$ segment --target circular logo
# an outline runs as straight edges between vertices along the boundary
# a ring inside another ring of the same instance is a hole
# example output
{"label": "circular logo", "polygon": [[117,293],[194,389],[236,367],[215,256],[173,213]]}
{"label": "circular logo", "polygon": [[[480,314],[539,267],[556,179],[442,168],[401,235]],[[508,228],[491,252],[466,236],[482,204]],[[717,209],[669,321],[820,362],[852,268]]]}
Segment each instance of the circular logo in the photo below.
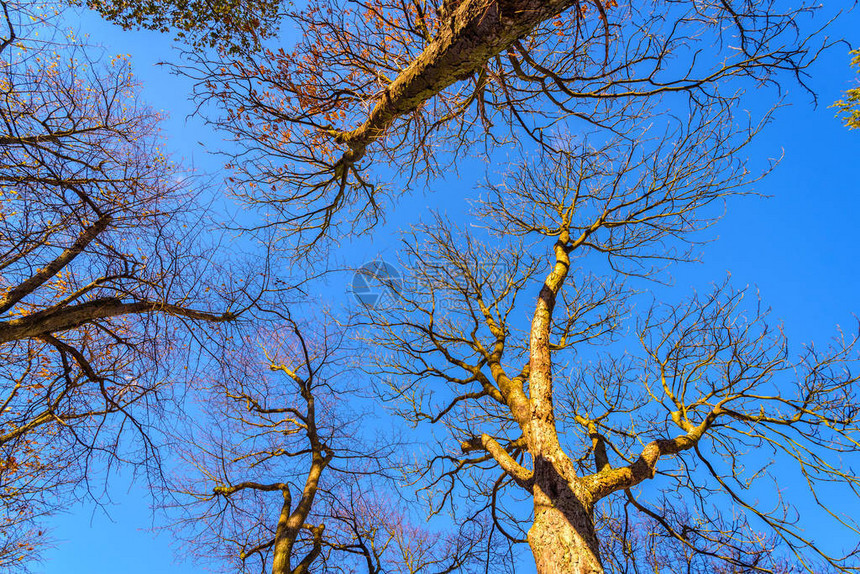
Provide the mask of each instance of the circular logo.
{"label": "circular logo", "polygon": [[354,272],[352,283],[352,294],[363,305],[373,308],[379,306],[386,297],[394,297],[401,286],[402,280],[400,273],[394,266],[382,260],[374,260],[363,265]]}

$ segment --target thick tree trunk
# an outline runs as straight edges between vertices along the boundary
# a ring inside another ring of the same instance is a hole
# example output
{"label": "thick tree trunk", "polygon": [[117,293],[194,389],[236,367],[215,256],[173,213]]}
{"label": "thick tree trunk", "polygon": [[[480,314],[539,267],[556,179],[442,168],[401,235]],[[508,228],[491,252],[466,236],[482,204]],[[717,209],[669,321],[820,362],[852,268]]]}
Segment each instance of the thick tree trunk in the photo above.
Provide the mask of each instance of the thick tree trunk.
{"label": "thick tree trunk", "polygon": [[604,570],[593,548],[596,541],[590,516],[575,512],[565,512],[557,508],[544,508],[537,516],[533,525],[528,534],[528,540],[534,556],[538,574],[603,574]]}
{"label": "thick tree trunk", "polygon": [[273,550],[273,557],[272,574],[289,574],[291,571],[290,564],[290,560],[292,553],[292,549],[298,529],[294,528],[290,528],[290,521],[291,517],[290,508],[291,504],[289,496],[284,495],[284,503],[279,518]]}
{"label": "thick tree trunk", "polygon": [[538,465],[546,467],[537,472],[534,490],[535,520],[528,533],[528,541],[534,556],[538,574],[603,574],[604,570],[600,561],[597,537],[594,528],[592,507],[590,494],[576,484],[570,484],[553,471],[549,462]]}
{"label": "thick tree trunk", "polygon": [[500,53],[518,39],[526,36],[544,21],[577,4],[577,0],[462,0],[457,3],[447,22],[419,56],[388,85],[363,124],[351,131],[339,133],[337,139],[351,148],[344,156],[345,162],[356,163],[363,157],[367,146],[382,136],[387,128],[399,117],[418,109],[423,103],[457,81],[481,70],[491,58]]}
{"label": "thick tree trunk", "polygon": [[540,293],[531,326],[529,395],[532,409],[528,430],[529,450],[534,459],[533,490],[535,510],[535,520],[528,533],[528,541],[535,558],[538,574],[602,574],[603,570],[599,557],[598,544],[593,521],[593,499],[590,491],[578,482],[574,467],[559,443],[554,417],[551,346],[552,317],[557,295],[565,281],[570,265],[569,253],[570,238],[566,229],[560,236],[554,247],[556,262]]}

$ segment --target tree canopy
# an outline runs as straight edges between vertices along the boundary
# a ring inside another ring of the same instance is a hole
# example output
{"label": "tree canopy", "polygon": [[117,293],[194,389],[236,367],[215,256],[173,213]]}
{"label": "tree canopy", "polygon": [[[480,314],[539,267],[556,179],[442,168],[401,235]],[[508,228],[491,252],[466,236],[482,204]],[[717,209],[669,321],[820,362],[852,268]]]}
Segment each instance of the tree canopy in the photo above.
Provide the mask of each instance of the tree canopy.
{"label": "tree canopy", "polygon": [[178,376],[173,358],[181,356],[190,327],[234,321],[244,298],[242,288],[211,289],[211,250],[196,241],[201,211],[193,209],[196,184],[160,150],[157,114],[139,102],[127,59],[100,60],[82,45],[39,40],[41,15],[3,2],[8,30],[1,47],[0,76],[2,131],[0,138],[0,350],[3,386],[0,401],[0,564],[10,568],[26,558],[45,538],[35,520],[63,505],[64,495],[84,495],[97,489],[91,479],[98,469],[124,459],[146,465],[156,455],[150,436],[150,420],[161,410],[159,395],[166,392],[165,377]]}
{"label": "tree canopy", "polygon": [[164,32],[173,32],[178,40],[187,41],[191,46],[199,48],[217,48],[231,53],[258,48],[263,40],[277,34],[281,0],[154,0],[136,1],[72,0],[75,4],[84,5],[126,29],[142,28]]}
{"label": "tree canopy", "polygon": [[[784,71],[799,77],[821,46],[799,32],[796,23],[807,17],[808,7],[785,8],[781,3],[658,1],[642,3],[469,0],[438,5],[424,2],[343,2],[316,0],[289,15],[302,34],[294,47],[271,44],[261,51],[229,55],[194,52],[183,71],[198,81],[198,99],[212,104],[209,120],[234,137],[238,150],[232,163],[241,198],[266,210],[270,222],[302,245],[372,227],[393,197],[456,166],[467,153],[507,145],[534,145],[553,150],[556,131],[570,129],[635,137],[630,128],[658,108],[731,115],[738,104],[738,89],[771,84]],[[388,182],[390,172],[398,174],[397,184]]]}
{"label": "tree canopy", "polygon": [[[79,1],[121,27],[172,32],[182,49],[172,69],[192,81],[197,111],[223,138],[224,170],[205,180],[171,159],[159,134],[160,115],[143,104],[126,56],[107,59],[25,4],[1,0],[7,32],[0,42],[0,357],[0,566],[25,569],[38,552],[46,518],[65,504],[109,490],[114,467],[144,471],[160,526],[170,529],[184,554],[235,572],[515,572],[528,548],[539,574],[625,572],[859,572],[860,548],[821,534],[825,527],[858,538],[860,525],[846,510],[858,501],[858,342],[853,330],[837,331],[829,344],[798,346],[789,340],[755,292],[719,278],[709,293],[656,288],[713,236],[711,227],[775,168],[753,145],[775,117],[786,85],[806,91],[806,71],[830,42],[814,22],[825,9],[787,0],[624,0],[427,0]],[[407,196],[467,170],[475,157],[492,166],[466,214],[447,213],[437,201],[401,226],[401,259],[356,268],[352,283],[383,297],[360,298],[343,310],[331,286],[353,244],[383,237],[379,223]],[[852,126],[855,93],[836,104]],[[766,105],[748,95],[757,91],[774,95]]]}

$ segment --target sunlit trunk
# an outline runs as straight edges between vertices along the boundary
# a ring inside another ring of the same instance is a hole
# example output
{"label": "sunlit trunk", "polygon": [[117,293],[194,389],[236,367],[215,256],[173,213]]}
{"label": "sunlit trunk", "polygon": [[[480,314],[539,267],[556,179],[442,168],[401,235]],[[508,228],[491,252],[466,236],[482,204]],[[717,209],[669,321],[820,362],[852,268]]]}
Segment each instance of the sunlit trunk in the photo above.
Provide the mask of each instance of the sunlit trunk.
{"label": "sunlit trunk", "polygon": [[559,443],[554,417],[552,363],[550,339],[553,313],[557,295],[567,276],[570,264],[568,253],[569,235],[564,230],[554,248],[556,262],[540,293],[532,323],[530,337],[530,366],[529,393],[532,409],[528,435],[530,452],[534,458],[534,493],[535,520],[528,533],[528,541],[535,558],[538,574],[603,574],[593,522],[591,493],[575,481],[575,469]]}
{"label": "sunlit trunk", "polygon": [[276,532],[276,536],[273,548],[273,561],[272,574],[287,574],[291,572],[290,561],[293,545],[295,541],[295,529],[290,527],[290,501],[286,495],[280,516]]}
{"label": "sunlit trunk", "polygon": [[[535,513],[535,520],[528,533],[528,541],[534,556],[538,574],[602,574],[604,571],[600,561],[597,538],[595,533],[590,498],[587,492],[575,492],[568,483],[548,468],[537,477],[534,491]],[[551,466],[545,462],[542,466]]]}

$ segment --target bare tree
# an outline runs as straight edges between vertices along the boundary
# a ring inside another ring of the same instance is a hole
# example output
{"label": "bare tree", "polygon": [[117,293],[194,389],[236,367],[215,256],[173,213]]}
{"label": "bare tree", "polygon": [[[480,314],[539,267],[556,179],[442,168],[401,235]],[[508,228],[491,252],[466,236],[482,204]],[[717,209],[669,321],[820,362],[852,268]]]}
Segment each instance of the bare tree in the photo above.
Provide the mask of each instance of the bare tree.
{"label": "bare tree", "polygon": [[[689,257],[682,245],[721,214],[725,197],[743,192],[750,176],[736,158],[746,137],[707,113],[684,127],[632,143],[612,140],[599,147],[579,146],[514,167],[502,185],[492,186],[478,208],[492,238],[486,244],[455,232],[446,220],[419,227],[404,241],[411,280],[398,289],[399,302],[389,309],[369,310],[370,340],[382,347],[378,370],[408,422],[445,428],[451,438],[430,457],[416,459],[417,482],[434,498],[436,510],[466,498],[475,512],[484,512],[511,544],[529,543],[539,572],[725,572],[858,571],[857,549],[840,556],[826,540],[815,540],[803,531],[812,511],[795,509],[804,496],[780,497],[781,473],[794,472],[834,524],[856,535],[859,529],[831,488],[855,498],[859,480],[850,465],[857,453],[857,346],[854,338],[840,338],[824,352],[810,347],[793,357],[781,332],[768,324],[767,312],[743,306],[744,293],[721,287],[714,294],[677,305],[656,305],[636,323],[635,337],[623,336],[634,295],[623,279],[631,275],[653,276],[661,265]],[[774,459],[780,466],[778,473],[767,470]],[[531,499],[531,512],[516,500]]]}
{"label": "bare tree", "polygon": [[[347,427],[355,422],[342,420],[334,404],[339,397],[329,391],[340,366],[336,357],[330,357],[334,341],[324,336],[310,342],[293,322],[282,331],[254,332],[229,354],[229,362],[206,388],[201,405],[205,418],[191,423],[196,427],[182,456],[188,466],[197,470],[176,487],[184,510],[180,531],[195,540],[194,554],[201,556],[220,556],[244,571],[271,569],[273,573],[306,572],[322,551],[324,527],[315,511],[323,474],[328,472]],[[201,545],[212,550],[200,553]]]}
{"label": "bare tree", "polygon": [[404,503],[403,498],[391,490],[387,492],[375,485],[363,485],[360,479],[352,483],[336,498],[329,521],[332,532],[331,551],[325,564],[326,571],[376,574],[401,572],[411,574],[445,574],[455,572],[513,572],[513,563],[503,547],[493,541],[488,521],[479,518],[463,520],[454,528],[432,529]]}
{"label": "bare tree", "polygon": [[774,82],[784,70],[800,77],[817,50],[798,26],[807,19],[808,7],[787,8],[776,2],[693,2],[688,0],[636,2],[561,0],[477,0],[442,2],[386,0],[356,1],[317,0],[290,15],[303,34],[296,48],[274,47],[230,57],[194,52],[184,72],[198,80],[198,97],[218,108],[203,108],[214,124],[232,134],[238,147],[231,161],[240,197],[261,207],[282,233],[299,233],[301,244],[368,228],[379,218],[389,197],[457,166],[461,157],[481,143],[486,148],[516,142],[552,149],[555,130],[603,130],[607,136],[627,133],[648,108],[672,108],[680,115],[710,111],[730,112],[738,90]]}
{"label": "bare tree", "polygon": [[42,15],[14,2],[0,2],[5,30],[0,49],[0,345],[0,542],[3,563],[23,561],[42,534],[32,520],[66,503],[64,495],[77,485],[87,487],[87,468],[103,456],[148,461],[154,453],[147,431],[175,362],[194,345],[188,327],[197,324],[215,324],[233,319],[235,314],[225,310],[236,304],[243,290],[228,284],[222,288],[209,282],[211,251],[199,240],[201,211],[192,214],[195,184],[162,152],[158,131],[159,116],[138,101],[129,63],[120,56],[106,63],[90,56],[89,49],[60,37]]}
{"label": "bare tree", "polygon": [[[764,317],[754,316],[748,331],[728,322],[730,349],[712,345],[701,368],[749,371],[747,363],[775,366],[710,387],[689,385],[690,400],[671,389],[631,396],[652,371],[650,337],[664,322],[644,321],[640,359],[610,347],[591,372],[582,363],[563,413],[555,414],[559,361],[618,334],[630,296],[619,277],[652,274],[657,266],[688,258],[685,243],[720,215],[725,196],[743,192],[750,177],[735,159],[756,127],[735,134],[741,90],[774,83],[784,71],[800,78],[817,51],[804,27],[810,6],[783,7],[781,2],[658,0],[648,2],[467,0],[441,3],[319,0],[289,14],[303,35],[295,49],[268,44],[262,51],[194,52],[184,72],[198,80],[198,95],[212,122],[232,135],[239,149],[228,153],[240,196],[267,211],[269,225],[298,236],[299,247],[366,229],[381,215],[387,196],[455,167],[466,152],[514,142],[540,150],[543,166],[523,165],[481,207],[496,247],[457,237],[446,223],[419,228],[407,244],[418,282],[391,314],[370,314],[380,331],[372,341],[391,351],[381,367],[410,422],[446,425],[456,442],[427,461],[419,475],[441,508],[463,493],[473,504],[467,518],[489,517],[489,536],[531,545],[540,572],[591,572],[670,568],[784,571],[810,556],[835,568],[853,569],[852,556],[837,557],[803,536],[786,513],[764,511],[735,488],[751,477],[721,460],[694,466],[687,459],[707,446],[729,461],[746,442],[721,440],[722,429],[771,426],[760,444],[782,445],[778,426],[837,429],[832,443],[848,452],[855,418],[832,415],[827,397],[853,385],[853,375],[826,374],[821,393],[801,390],[796,401],[765,392],[776,373],[802,372],[803,365],[780,356],[778,336],[771,345]],[[852,490],[855,478],[817,463],[828,448],[810,433],[797,459]],[[664,474],[694,495],[651,499],[637,485]],[[808,367],[817,373],[845,363],[853,343],[848,341]],[[690,304],[703,318],[723,317],[737,297],[730,293],[717,303]],[[536,300],[527,325],[518,326],[518,298],[534,287]],[[552,245],[552,270],[541,282],[542,260],[531,252],[542,238]],[[682,124],[664,135],[646,126],[670,109]],[[579,276],[572,267],[588,252],[605,254],[605,263]],[[558,133],[571,129],[590,142],[576,147]],[[270,523],[258,544],[274,545],[276,528]],[[528,497],[533,514],[518,512],[517,497]],[[309,557],[315,550],[310,530],[305,530]],[[213,490],[198,493],[207,500],[221,500]],[[700,499],[720,505],[712,513]]]}
{"label": "bare tree", "polygon": [[176,513],[175,532],[189,543],[180,551],[208,561],[217,556],[228,570],[300,574],[312,571],[351,572],[453,572],[478,561],[478,547],[484,538],[474,524],[466,525],[455,535],[437,534],[411,524],[398,497],[390,494],[391,455],[402,445],[388,436],[377,438],[382,426],[369,410],[362,413],[359,374],[350,363],[355,351],[345,344],[343,330],[304,325],[287,318],[272,327],[257,325],[228,352],[218,374],[203,384],[199,407],[191,410],[189,431],[182,439],[180,477],[173,488],[172,512]]}

